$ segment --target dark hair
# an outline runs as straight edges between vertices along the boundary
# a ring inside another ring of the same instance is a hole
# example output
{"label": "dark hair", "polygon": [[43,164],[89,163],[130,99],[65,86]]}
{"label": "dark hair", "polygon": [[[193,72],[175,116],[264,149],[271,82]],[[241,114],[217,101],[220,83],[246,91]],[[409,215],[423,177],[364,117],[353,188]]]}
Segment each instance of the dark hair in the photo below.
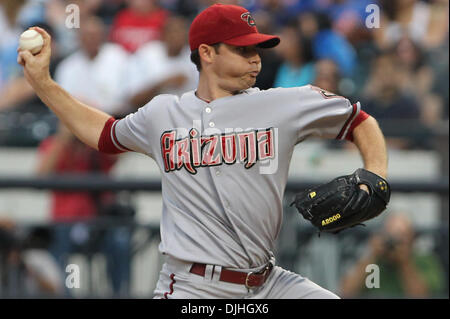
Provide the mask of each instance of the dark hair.
{"label": "dark hair", "polygon": [[[201,60],[199,54],[198,49],[194,49],[196,50],[191,51],[190,60],[191,58],[192,63],[194,63],[196,67],[199,72],[201,71]],[[215,48],[216,53],[218,53],[218,49],[221,43],[217,43],[210,45]]]}
{"label": "dark hair", "polygon": [[387,16],[390,21],[395,20],[396,14],[399,8],[398,7],[398,1],[394,0],[380,0],[379,3],[380,6],[383,13]]}
{"label": "dark hair", "polygon": [[313,49],[313,47],[312,40],[307,38],[303,36],[301,36],[300,43],[302,53],[302,57],[303,63],[307,63],[312,62],[315,60]]}
{"label": "dark hair", "polygon": [[201,71],[201,67],[200,58],[199,54],[198,49],[194,49],[196,50],[191,51],[190,58],[192,63],[194,63],[196,67],[199,72]]}
{"label": "dark hair", "polygon": [[327,30],[332,29],[332,22],[330,18],[327,14],[323,13],[317,13],[316,11],[315,15],[318,26],[319,31]]}
{"label": "dark hair", "polygon": [[29,232],[23,240],[22,244],[22,248],[27,249],[48,249],[48,248],[52,242],[52,234],[49,228],[44,226],[35,226],[29,230]]}

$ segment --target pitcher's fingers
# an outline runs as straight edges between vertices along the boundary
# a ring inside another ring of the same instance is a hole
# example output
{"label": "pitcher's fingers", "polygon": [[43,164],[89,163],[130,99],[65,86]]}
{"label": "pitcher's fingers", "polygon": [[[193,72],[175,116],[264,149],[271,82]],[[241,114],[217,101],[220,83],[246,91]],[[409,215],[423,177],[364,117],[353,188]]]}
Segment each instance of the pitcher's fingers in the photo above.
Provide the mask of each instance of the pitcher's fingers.
{"label": "pitcher's fingers", "polygon": [[33,56],[30,51],[26,50],[22,51],[20,51],[18,55],[18,61],[20,58],[20,61],[23,62],[19,64],[24,65],[31,59],[33,59]]}
{"label": "pitcher's fingers", "polygon": [[51,38],[51,36],[43,29],[39,27],[33,27],[29,28],[32,29],[38,32],[42,35],[44,42],[43,47],[40,52],[44,52],[50,50]]}
{"label": "pitcher's fingers", "polygon": [[24,66],[24,62],[20,55],[18,53],[17,58],[17,63],[23,66]]}

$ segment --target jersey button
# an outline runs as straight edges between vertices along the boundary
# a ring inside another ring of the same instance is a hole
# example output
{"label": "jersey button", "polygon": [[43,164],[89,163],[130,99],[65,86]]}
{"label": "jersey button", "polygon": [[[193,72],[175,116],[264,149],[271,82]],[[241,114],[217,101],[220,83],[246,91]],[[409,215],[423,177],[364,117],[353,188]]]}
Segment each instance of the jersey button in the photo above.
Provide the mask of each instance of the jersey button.
{"label": "jersey button", "polygon": [[221,171],[220,170],[216,170],[215,174],[217,175],[215,176],[220,176],[221,175]]}
{"label": "jersey button", "polygon": [[211,113],[212,109],[211,111],[211,108],[208,107],[205,109],[206,113]]}
{"label": "jersey button", "polygon": [[215,125],[215,123],[214,122],[210,122],[209,125],[210,127],[214,127]]}

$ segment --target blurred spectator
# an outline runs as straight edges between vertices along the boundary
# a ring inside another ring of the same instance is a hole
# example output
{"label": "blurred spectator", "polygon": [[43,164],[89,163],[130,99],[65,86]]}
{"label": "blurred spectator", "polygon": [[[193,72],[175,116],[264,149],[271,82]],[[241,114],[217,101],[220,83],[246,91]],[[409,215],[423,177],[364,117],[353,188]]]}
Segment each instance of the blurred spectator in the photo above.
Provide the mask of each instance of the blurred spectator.
{"label": "blurred spectator", "polygon": [[[402,82],[404,75],[403,70],[398,68],[397,61],[394,54],[390,53],[384,53],[376,58],[372,65],[368,81],[366,84],[361,101],[362,108],[368,113],[376,118],[382,124],[399,126],[400,121],[411,123],[415,123],[415,128],[420,122],[421,113],[417,98],[412,94],[404,89]],[[402,148],[407,146],[406,140],[397,140],[389,139],[390,145]]]}
{"label": "blurred spectator", "polygon": [[14,107],[23,102],[27,102],[28,101],[35,96],[34,91],[23,76],[22,76],[9,80],[0,90],[0,112]]}
{"label": "blurred spectator", "polygon": [[345,37],[333,30],[331,22],[327,15],[320,13],[316,13],[313,20],[310,15],[307,23],[301,23],[299,27],[306,31],[305,35],[309,36],[312,44],[313,55],[315,59],[331,59],[338,65],[340,73],[345,76],[352,76],[357,62],[357,58],[355,50]]}
{"label": "blurred spectator", "polygon": [[229,5],[242,5],[242,1],[238,0],[197,0],[196,3],[196,4],[198,7],[199,11],[201,11],[212,5],[217,3]]}
{"label": "blurred spectator", "polygon": [[312,40],[319,30],[319,23],[317,17],[315,13],[311,11],[306,11],[308,12],[301,13],[298,17],[297,19],[298,23],[298,28],[301,34],[306,38],[310,40]]}
{"label": "blurred spectator", "polygon": [[66,24],[68,18],[68,14],[66,11],[68,5],[77,5],[80,11],[80,16],[84,16],[85,9],[84,9],[89,1],[82,2],[74,0],[47,0],[45,4],[45,15],[46,21],[52,28],[54,34],[52,36],[52,43],[56,40],[58,43],[60,54],[65,57],[79,48],[76,28],[68,28]]}
{"label": "blurred spectator", "polygon": [[18,40],[22,31],[22,27],[17,19],[26,1],[24,0],[0,0],[0,27],[1,31],[0,44],[0,90],[10,81],[20,75],[20,66],[16,63],[17,55]]}
{"label": "blurred spectator", "polygon": [[318,60],[323,59],[330,59],[334,61],[339,68],[339,72],[344,76],[352,76],[357,65],[357,57],[356,52],[349,41],[344,36],[333,30],[332,22],[329,17],[324,13],[307,11],[300,14],[297,18],[299,31],[307,40],[311,42],[312,50],[314,59]]}
{"label": "blurred spectator", "polygon": [[[50,137],[43,141],[39,147],[39,164],[37,170],[38,175],[43,176],[58,174],[85,174],[91,172],[95,172],[105,174],[109,173],[116,161],[118,157],[101,153],[81,143],[65,126],[61,125],[56,135]],[[96,215],[97,211],[97,202],[103,199],[94,198],[85,192],[54,192],[52,198],[51,219],[56,222],[63,222],[82,221],[90,219]],[[109,194],[103,200],[108,201],[112,201]]]}
{"label": "blurred spectator", "polygon": [[[306,10],[312,10],[315,6],[314,2],[317,0],[304,0],[300,1],[282,0],[270,0],[248,1],[234,1],[239,5],[243,6],[251,12],[258,12],[262,11],[268,13],[272,18],[272,20],[275,26],[278,27],[286,25],[286,21],[290,21],[294,18],[300,13]],[[223,2],[221,1],[215,1],[218,2]]]}
{"label": "blurred spectator", "polygon": [[36,24],[45,22],[43,5],[40,1],[12,0],[0,0],[0,28],[1,32],[0,41],[0,93],[2,88],[12,81],[21,76],[22,72],[21,67],[16,63],[17,55],[17,50],[19,37],[26,27],[32,24]]}
{"label": "blurred spectator", "polygon": [[298,29],[294,26],[283,27],[280,35],[281,39],[280,45],[276,49],[283,60],[283,62],[277,70],[274,83],[274,87],[291,87],[302,86],[313,82],[315,75],[314,65],[312,62],[312,57],[310,43],[299,34]]}
{"label": "blurred spectator", "polygon": [[128,113],[127,96],[127,87],[126,82],[129,57],[126,51],[122,49],[119,45],[111,43],[106,43],[106,29],[103,22],[100,18],[93,16],[84,18],[81,22],[83,27],[79,29],[79,33],[80,49],[66,58],[61,62],[56,70],[55,79],[62,87],[82,101],[112,115],[121,116]]}
{"label": "blurred spectator", "polygon": [[380,48],[386,48],[400,40],[403,36],[407,36],[420,45],[426,44],[430,25],[430,7],[427,2],[419,0],[380,0],[383,16],[381,23],[384,27],[376,30],[379,34],[377,41]]}
{"label": "blurred spectator", "polygon": [[119,44],[129,52],[132,53],[138,49],[144,44],[151,41],[160,39],[161,31],[164,24],[168,16],[168,12],[159,5],[157,0],[127,0],[128,7],[119,12],[115,18],[112,26],[111,35],[111,40],[114,42]]}
{"label": "blurred spectator", "polygon": [[432,68],[434,75],[433,82],[431,86],[431,95],[437,95],[442,101],[443,119],[449,119],[449,107],[448,109],[449,101],[449,48],[448,33],[447,35],[447,39],[442,46],[431,51],[427,51],[427,64]]}
{"label": "blurred spectator", "polygon": [[429,3],[430,9],[429,15],[430,15],[427,33],[424,40],[423,44],[427,50],[432,50],[443,46],[448,45],[449,23],[449,0],[430,0]]}
{"label": "blurred spectator", "polygon": [[365,11],[368,5],[378,5],[378,0],[340,0],[338,1],[332,1],[325,6],[326,2],[322,2],[322,5],[319,9],[319,11],[327,14],[330,18],[332,22],[333,29],[342,35],[353,44],[355,44],[367,37],[370,29],[367,28],[365,23],[369,13]]}
{"label": "blurred spectator", "polygon": [[402,37],[394,48],[396,57],[397,67],[401,76],[401,85],[405,91],[415,96],[421,107],[421,118],[422,122],[430,127],[435,126],[441,120],[443,111],[442,100],[438,95],[431,93],[431,89],[435,76],[433,70],[430,66],[425,64],[424,52],[408,37]]}
{"label": "blurred spectator", "polygon": [[327,59],[319,60],[315,63],[315,74],[314,85],[321,88],[325,90],[336,94],[341,95],[340,91],[338,86],[340,77],[338,68],[336,64],[331,60]]}
{"label": "blurred spectator", "polygon": [[[403,214],[393,214],[386,218],[382,232],[374,234],[369,241],[369,245],[366,252],[342,279],[341,284],[341,295],[345,298],[364,297],[405,298],[427,298],[439,296],[444,293],[445,285],[445,276],[438,258],[432,252],[420,253],[414,246],[415,235],[413,227],[408,217]],[[367,273],[366,266],[370,264],[376,264],[379,268],[379,288],[369,288],[365,285]]]}
{"label": "blurred spectator", "polygon": [[[129,247],[131,234],[127,228],[127,220],[117,219],[121,217],[131,217],[128,211],[123,210],[117,203],[115,196],[108,192],[76,192],[52,191],[51,220],[55,222],[54,231],[54,239],[51,250],[64,270],[67,263],[67,258],[78,247],[85,247],[91,254],[93,250],[104,250],[107,260],[107,269],[111,279],[114,293],[119,295],[127,293],[129,281],[130,254]],[[37,170],[38,175],[43,176],[58,174],[86,174],[91,173],[108,174],[111,170],[116,161],[117,157],[99,152],[85,145],[76,138],[68,129],[61,125],[57,134],[44,140],[39,147],[39,154],[40,158]],[[96,217],[112,218],[122,225],[113,224],[105,231],[99,231],[96,236],[90,231],[87,222],[93,222]],[[101,237],[93,241],[91,237]]]}
{"label": "blurred spectator", "polygon": [[424,43],[426,59],[426,63],[433,69],[434,77],[431,89],[431,93],[438,96],[442,101],[443,110],[442,114],[443,118],[448,119],[449,113],[449,89],[448,91],[449,83],[449,0],[430,0],[430,22],[427,36]]}
{"label": "blurred spectator", "polygon": [[199,13],[200,7],[198,3],[200,1],[184,0],[166,0],[161,2],[161,5],[168,10],[173,13],[177,15],[180,15],[186,18],[191,21],[195,18],[196,14]]}
{"label": "blurred spectator", "polygon": [[51,235],[49,229],[42,227],[34,227],[25,231],[25,234],[21,234],[14,224],[10,223],[7,224],[0,222],[0,255],[4,258],[0,258],[1,279],[2,285],[0,289],[1,294],[8,297],[17,297],[21,298],[28,297],[40,298],[45,297],[61,297],[63,294],[63,286],[64,282],[63,275],[55,259],[48,251],[51,240]]}
{"label": "blurred spectator", "polygon": [[130,70],[128,74],[129,84],[132,96],[130,100],[132,105],[137,108],[143,106],[155,96],[159,94],[174,94],[180,96],[184,93],[196,88],[198,80],[198,73],[194,65],[190,60],[190,51],[187,39],[188,22],[183,18],[179,16],[172,16],[166,22],[162,31],[162,36],[161,41],[153,41],[144,45],[133,55]]}
{"label": "blurred spectator", "polygon": [[425,64],[424,53],[420,47],[408,37],[404,36],[393,46],[397,64],[397,67],[402,70],[403,75],[402,84],[405,89],[416,94],[418,99],[430,91],[430,89],[433,77],[433,73],[430,67]]}
{"label": "blurred spectator", "polygon": [[126,0],[66,0],[66,2],[71,3],[77,4],[80,8],[81,16],[89,16],[94,15],[100,17],[108,26],[112,24],[115,17],[118,13],[120,11],[126,7]]}

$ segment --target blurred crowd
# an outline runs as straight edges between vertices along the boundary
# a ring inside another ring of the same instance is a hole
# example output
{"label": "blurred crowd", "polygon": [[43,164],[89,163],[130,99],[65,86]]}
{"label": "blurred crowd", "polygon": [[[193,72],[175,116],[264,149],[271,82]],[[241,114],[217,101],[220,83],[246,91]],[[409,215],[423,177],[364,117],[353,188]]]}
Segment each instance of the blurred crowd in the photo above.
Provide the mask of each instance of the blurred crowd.
{"label": "blurred crowd", "polygon": [[[281,44],[274,50],[263,51],[263,68],[256,85],[262,89],[273,87],[288,87],[312,84],[360,102],[364,110],[378,119],[389,134],[403,127],[411,134],[411,128],[423,133],[435,128],[448,119],[448,35],[449,31],[448,0],[227,0],[220,3],[243,5],[252,12],[260,32],[279,34],[282,39]],[[78,98],[115,116],[123,116],[146,104],[154,96],[161,93],[179,94],[195,88],[198,75],[190,60],[187,33],[191,21],[199,11],[218,1],[204,0],[0,0],[0,123],[0,137],[15,121],[2,115],[12,112],[42,114],[46,111],[22,76],[21,67],[15,62],[19,34],[32,25],[41,25],[53,35],[53,51],[52,73],[57,82]],[[388,141],[398,148],[429,147],[424,139],[411,143],[399,138]],[[37,141],[44,139],[52,131],[41,126],[32,129]],[[33,120],[31,116],[15,120],[24,125]]]}

